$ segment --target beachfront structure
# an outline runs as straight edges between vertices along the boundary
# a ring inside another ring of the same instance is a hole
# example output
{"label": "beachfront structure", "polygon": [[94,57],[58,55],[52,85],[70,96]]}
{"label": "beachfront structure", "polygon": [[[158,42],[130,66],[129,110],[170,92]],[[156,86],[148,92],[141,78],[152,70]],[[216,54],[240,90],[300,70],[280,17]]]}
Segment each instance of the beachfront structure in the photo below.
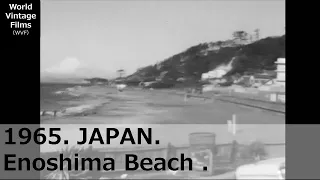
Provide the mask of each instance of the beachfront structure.
{"label": "beachfront structure", "polygon": [[255,83],[265,84],[271,82],[272,82],[273,78],[272,76],[263,74],[257,74],[253,76],[254,82]]}
{"label": "beachfront structure", "polygon": [[276,81],[275,81],[273,76],[272,75],[264,74],[257,74],[253,76],[253,81],[255,82],[251,85],[254,87],[268,86],[276,84]]}
{"label": "beachfront structure", "polygon": [[82,83],[80,84],[90,84],[90,81],[86,80],[84,80],[80,82]]}
{"label": "beachfront structure", "polygon": [[277,71],[276,69],[277,74],[277,78],[276,79],[277,83],[285,86],[285,58],[278,58],[277,62],[276,60],[277,67]]}
{"label": "beachfront structure", "polygon": [[250,86],[253,84],[254,84],[254,76],[245,75],[243,76],[233,82],[236,83],[242,83],[247,85]]}
{"label": "beachfront structure", "polygon": [[126,87],[126,85],[124,84],[117,84],[116,87],[118,91],[123,91]]}

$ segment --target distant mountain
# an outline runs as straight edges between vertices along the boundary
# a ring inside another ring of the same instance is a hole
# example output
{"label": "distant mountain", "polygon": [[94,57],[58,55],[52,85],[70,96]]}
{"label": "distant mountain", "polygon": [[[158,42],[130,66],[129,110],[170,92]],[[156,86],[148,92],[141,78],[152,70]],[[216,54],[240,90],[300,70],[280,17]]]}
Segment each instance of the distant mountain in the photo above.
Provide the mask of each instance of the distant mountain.
{"label": "distant mountain", "polygon": [[108,79],[100,78],[96,78],[98,77],[94,78],[84,79],[86,81],[90,82],[91,84],[100,83],[108,83]]}
{"label": "distant mountain", "polygon": [[226,66],[231,63],[231,68],[225,77],[229,77],[236,74],[239,75],[246,73],[253,73],[265,70],[275,70],[276,66],[274,62],[280,57],[285,57],[285,35],[281,36],[275,37],[270,37],[256,41],[252,43],[242,42],[232,40],[204,43],[200,44],[189,48],[185,51],[168,58],[159,63],[138,69],[136,72],[126,77],[127,82],[151,81],[155,81],[155,80],[171,84],[176,84],[182,81],[187,81],[196,82],[200,80],[202,74],[222,66]]}
{"label": "distant mountain", "polygon": [[84,79],[85,78],[69,77],[57,77],[47,76],[43,76],[40,78],[40,82],[43,83],[43,82],[48,83],[82,83]]}
{"label": "distant mountain", "polygon": [[41,82],[48,82],[67,83],[79,83],[86,79],[95,78],[99,78],[104,79],[110,77],[111,77],[112,74],[111,73],[107,73],[102,70],[93,69],[85,68],[80,68],[81,69],[77,69],[75,72],[69,73],[54,73],[43,71],[45,72],[41,72],[40,79]]}

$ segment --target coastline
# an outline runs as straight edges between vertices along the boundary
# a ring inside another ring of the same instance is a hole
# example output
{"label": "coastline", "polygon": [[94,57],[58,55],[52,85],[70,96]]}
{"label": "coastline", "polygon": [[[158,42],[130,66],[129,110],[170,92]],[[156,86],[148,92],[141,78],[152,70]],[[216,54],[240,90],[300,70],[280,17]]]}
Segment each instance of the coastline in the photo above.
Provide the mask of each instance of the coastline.
{"label": "coastline", "polygon": [[[66,137],[70,134],[77,134],[70,127],[76,128],[79,127],[112,127],[116,126],[123,127],[161,127],[166,129],[166,135],[162,135],[163,143],[169,142],[173,138],[169,134],[175,134],[176,129],[180,129],[175,144],[187,143],[186,138],[190,132],[197,131],[209,131],[217,134],[218,142],[223,143],[228,142],[232,139],[232,135],[227,132],[227,120],[231,119],[234,113],[236,116],[240,135],[238,135],[239,141],[250,141],[256,138],[272,143],[281,143],[285,142],[285,115],[274,113],[223,102],[212,100],[205,100],[198,98],[191,98],[185,103],[183,96],[172,93],[173,91],[158,90],[146,91],[134,89],[128,89],[122,92],[117,92],[116,89],[111,89],[107,87],[91,86],[82,91],[90,94],[95,100],[78,102],[80,104],[90,104],[87,109],[75,108],[75,113],[64,116],[42,121],[40,126],[47,127],[57,126],[66,129],[64,137]],[[270,135],[271,130],[274,133]]]}
{"label": "coastline", "polygon": [[[129,88],[122,92],[119,92],[114,88],[102,86],[87,86],[79,89],[80,90],[73,92],[87,97],[80,100],[67,102],[72,106],[63,110],[55,117],[51,117],[47,119],[52,119],[53,123],[62,123],[61,121],[65,120],[65,123],[74,123],[71,119],[76,119],[82,123],[86,123],[83,119],[87,119],[86,117],[93,119],[108,119],[112,118],[119,119],[127,118],[132,119],[142,119],[140,120],[128,120],[128,123],[138,123],[145,122],[145,119],[151,118],[153,123],[210,123],[219,124],[223,123],[234,114],[246,115],[246,120],[241,123],[254,124],[273,124],[284,123],[285,121],[284,115],[271,112],[262,112],[262,110],[243,106],[226,102],[220,102],[212,98],[208,99],[198,98],[189,98],[185,103],[182,91],[167,89],[169,90],[142,90],[134,88]],[[99,120],[99,123],[108,123],[107,121]],[[210,120],[212,115],[214,119]],[[197,121],[193,120],[192,118],[197,119]],[[208,97],[208,93],[204,95]]]}
{"label": "coastline", "polygon": [[[267,144],[283,144],[280,146],[271,146],[268,149],[269,157],[281,157],[285,156],[285,115],[270,112],[238,105],[231,103],[218,101],[213,98],[209,99],[197,98],[189,98],[185,103],[183,91],[173,90],[144,90],[133,88],[126,89],[122,92],[118,92],[115,88],[111,88],[102,86],[93,86],[89,87],[84,87],[80,90],[74,93],[86,95],[87,99],[84,98],[71,103],[76,106],[69,109],[69,114],[51,119],[42,121],[40,126],[45,128],[50,127],[58,127],[62,130],[60,134],[61,138],[69,141],[69,145],[54,145],[44,144],[40,146],[40,153],[55,152],[65,148],[74,146],[81,136],[79,133],[79,127],[94,128],[99,128],[102,133],[102,138],[106,137],[104,130],[107,128],[116,128],[119,130],[128,127],[131,129],[152,127],[153,131],[152,136],[160,141],[160,145],[148,145],[144,144],[138,145],[126,144],[120,145],[117,139],[111,145],[93,143],[91,146],[95,149],[103,152],[104,150],[111,151],[118,149],[137,152],[139,148],[158,148],[165,147],[169,142],[177,147],[185,146],[189,146],[188,135],[193,132],[213,132],[216,136],[216,141],[217,145],[231,143],[233,139],[242,144],[248,144],[256,140],[261,141]],[[234,113],[237,117],[237,137],[228,132],[226,122],[231,118]],[[227,177],[231,177],[233,173],[227,173]],[[226,175],[217,176],[219,179]],[[137,135],[134,129],[133,136]],[[88,147],[87,144],[81,146]],[[156,157],[159,155],[151,155]]]}

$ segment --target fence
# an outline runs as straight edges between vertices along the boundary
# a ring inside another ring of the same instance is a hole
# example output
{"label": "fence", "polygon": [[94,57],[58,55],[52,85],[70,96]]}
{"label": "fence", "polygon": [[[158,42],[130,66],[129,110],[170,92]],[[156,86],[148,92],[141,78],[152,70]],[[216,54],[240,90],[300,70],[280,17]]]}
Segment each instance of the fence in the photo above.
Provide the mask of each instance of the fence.
{"label": "fence", "polygon": [[227,93],[224,93],[226,97],[227,96],[236,97],[250,100],[261,101],[273,103],[278,104],[285,104],[285,92],[268,92],[260,91],[253,93],[243,93],[232,91],[231,91],[226,94]]}

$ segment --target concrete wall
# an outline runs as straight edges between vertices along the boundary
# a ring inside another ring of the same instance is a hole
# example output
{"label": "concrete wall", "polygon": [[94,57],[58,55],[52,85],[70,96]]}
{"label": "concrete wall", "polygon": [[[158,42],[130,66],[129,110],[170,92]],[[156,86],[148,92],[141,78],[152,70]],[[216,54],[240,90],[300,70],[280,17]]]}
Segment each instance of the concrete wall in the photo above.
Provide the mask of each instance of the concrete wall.
{"label": "concrete wall", "polygon": [[271,90],[273,89],[264,89],[267,91],[260,91],[259,89],[251,88],[247,88],[237,87],[231,90],[226,89],[223,91],[219,91],[220,90],[216,88],[215,91],[217,91],[221,94],[238,98],[250,99],[264,101],[274,102],[281,103],[285,103],[285,92],[276,92]]}

